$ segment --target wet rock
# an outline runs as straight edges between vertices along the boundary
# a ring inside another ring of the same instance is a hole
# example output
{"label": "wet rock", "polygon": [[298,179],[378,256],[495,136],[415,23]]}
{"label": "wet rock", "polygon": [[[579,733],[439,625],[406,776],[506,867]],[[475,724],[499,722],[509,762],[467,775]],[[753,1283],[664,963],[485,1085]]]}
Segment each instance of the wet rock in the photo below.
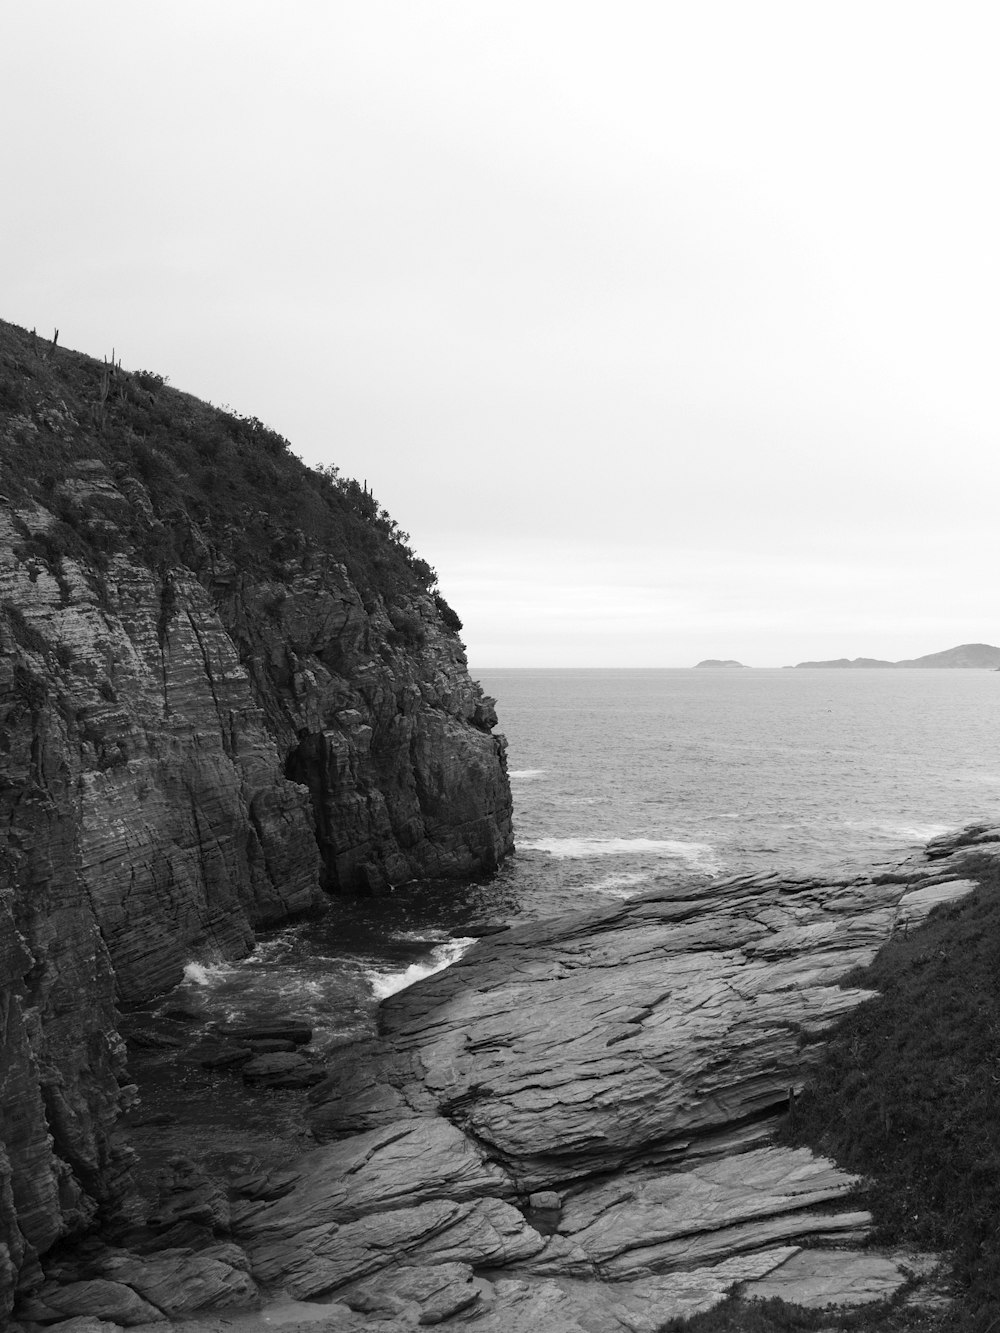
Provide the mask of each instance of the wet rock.
{"label": "wet rock", "polygon": [[218,1035],[240,1043],[254,1043],[262,1041],[277,1040],[288,1042],[295,1046],[308,1044],[312,1038],[312,1027],[305,1022],[294,1020],[277,1020],[269,1022],[218,1025]]}
{"label": "wet rock", "polygon": [[143,1028],[133,1028],[129,1034],[129,1044],[143,1050],[176,1049],[183,1045],[182,1039],[166,1032]]}
{"label": "wet rock", "polygon": [[245,1064],[253,1057],[254,1052],[249,1045],[238,1045],[234,1043],[214,1041],[209,1039],[194,1044],[187,1049],[182,1057],[183,1062],[194,1064],[207,1069],[221,1069],[235,1067]]}
{"label": "wet rock", "polygon": [[304,1088],[316,1085],[325,1078],[325,1072],[310,1063],[306,1057],[296,1053],[274,1053],[255,1056],[241,1067],[241,1074],[245,1082],[271,1088]]}
{"label": "wet rock", "polygon": [[205,1022],[205,1015],[198,1009],[188,1005],[174,1004],[162,1010],[162,1016],[168,1020],[188,1024],[199,1024]]}

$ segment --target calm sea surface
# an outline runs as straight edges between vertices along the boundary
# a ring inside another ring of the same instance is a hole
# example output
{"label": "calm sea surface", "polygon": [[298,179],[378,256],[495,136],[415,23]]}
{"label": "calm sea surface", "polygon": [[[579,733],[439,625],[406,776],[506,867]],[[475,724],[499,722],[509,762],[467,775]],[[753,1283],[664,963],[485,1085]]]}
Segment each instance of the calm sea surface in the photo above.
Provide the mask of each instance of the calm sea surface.
{"label": "calm sea surface", "polygon": [[212,1017],[291,1012],[308,1015],[328,1043],[352,1039],[370,1028],[378,999],[459,956],[467,923],[540,915],[634,893],[660,879],[772,870],[805,873],[901,858],[937,833],[974,820],[1000,818],[1000,673],[975,670],[495,670],[473,671],[498,702],[500,728],[508,737],[518,853],[488,885],[404,888],[378,903],[335,904],[327,917],[266,938],[250,959],[236,965],[193,961],[182,990]]}

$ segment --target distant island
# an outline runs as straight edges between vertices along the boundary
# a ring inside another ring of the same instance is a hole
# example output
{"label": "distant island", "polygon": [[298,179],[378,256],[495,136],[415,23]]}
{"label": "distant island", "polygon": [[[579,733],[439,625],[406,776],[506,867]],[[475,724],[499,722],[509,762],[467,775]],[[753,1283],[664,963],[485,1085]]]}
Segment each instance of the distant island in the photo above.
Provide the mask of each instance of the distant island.
{"label": "distant island", "polygon": [[696,668],[738,668],[747,669],[745,664],[735,660],[706,659],[696,664]]}
{"label": "distant island", "polygon": [[851,659],[842,658],[824,661],[807,661],[796,664],[794,669],[831,668],[858,668],[862,669],[881,668],[957,668],[1000,669],[1000,647],[979,643],[961,645],[954,648],[912,659],[893,662],[885,660],[862,657]]}

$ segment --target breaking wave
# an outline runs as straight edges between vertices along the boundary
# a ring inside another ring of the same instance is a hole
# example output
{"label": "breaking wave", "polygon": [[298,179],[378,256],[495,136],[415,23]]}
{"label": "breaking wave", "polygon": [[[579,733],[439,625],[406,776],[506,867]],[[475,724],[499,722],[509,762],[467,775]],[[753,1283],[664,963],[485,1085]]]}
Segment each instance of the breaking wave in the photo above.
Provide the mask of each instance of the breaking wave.
{"label": "breaking wave", "polygon": [[473,937],[459,937],[450,939],[434,947],[428,961],[412,963],[405,968],[396,970],[366,969],[366,975],[376,999],[381,1001],[427,977],[441,971],[459,959],[477,940]]}
{"label": "breaking wave", "polygon": [[657,840],[645,838],[543,838],[519,842],[519,849],[541,851],[559,859],[569,858],[576,859],[612,855],[644,855],[680,860],[691,867],[707,871],[718,871],[719,863],[713,850],[708,844],[675,840]]}

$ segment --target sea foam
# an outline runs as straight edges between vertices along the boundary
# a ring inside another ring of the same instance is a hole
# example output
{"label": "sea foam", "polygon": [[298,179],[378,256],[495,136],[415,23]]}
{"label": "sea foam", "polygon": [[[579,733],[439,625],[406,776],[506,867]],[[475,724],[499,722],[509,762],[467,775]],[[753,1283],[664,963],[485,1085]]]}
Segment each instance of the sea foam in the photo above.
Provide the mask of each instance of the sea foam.
{"label": "sea foam", "polygon": [[457,937],[435,946],[428,961],[413,963],[401,970],[366,969],[366,975],[376,999],[381,1001],[426,977],[441,971],[459,959],[476,941],[474,937]]}
{"label": "sea foam", "polygon": [[570,858],[577,859],[610,855],[642,855],[678,859],[693,867],[707,871],[718,871],[719,864],[713,849],[708,844],[675,840],[656,840],[645,838],[544,838],[518,842],[519,849],[541,851],[559,859]]}

